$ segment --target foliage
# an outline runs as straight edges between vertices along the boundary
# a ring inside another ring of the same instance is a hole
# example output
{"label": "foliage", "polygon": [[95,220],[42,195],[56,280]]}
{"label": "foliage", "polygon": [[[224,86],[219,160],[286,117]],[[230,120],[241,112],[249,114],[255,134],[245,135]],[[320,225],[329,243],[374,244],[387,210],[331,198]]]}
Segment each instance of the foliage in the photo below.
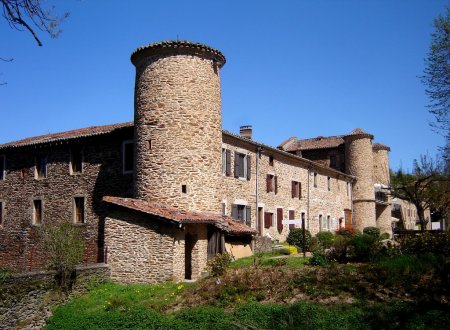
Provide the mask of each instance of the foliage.
{"label": "foliage", "polygon": [[294,228],[289,232],[286,242],[290,245],[296,246],[299,251],[304,252],[303,249],[303,245],[305,249],[305,251],[309,251],[310,250],[311,240],[312,237],[310,232],[307,230],[305,230],[305,242],[303,242],[303,230],[300,228]]}
{"label": "foliage", "polygon": [[335,235],[331,232],[327,231],[323,231],[316,234],[316,236],[320,244],[326,249],[327,249],[331,248]]}
{"label": "foliage", "polygon": [[349,238],[354,236],[356,234],[354,228],[352,227],[345,227],[341,228],[336,231],[336,235],[347,237]]}
{"label": "foliage", "polygon": [[443,163],[438,159],[432,159],[431,157],[422,155],[419,161],[414,159],[413,169],[411,173],[405,173],[401,168],[396,172],[391,172],[391,178],[392,192],[394,196],[413,203],[416,207],[422,230],[424,230],[429,219],[425,219],[424,210],[429,209],[433,209],[441,211],[444,215],[447,214],[450,206],[450,200],[448,197],[450,193],[450,182],[449,175],[444,173]]}
{"label": "foliage", "polygon": [[42,46],[42,43],[36,32],[37,29],[48,34],[53,38],[55,38],[59,35],[61,31],[59,28],[61,22],[69,16],[69,14],[65,13],[61,16],[53,15],[54,6],[45,9],[42,5],[43,1],[39,0],[0,0],[3,10],[3,15],[10,27],[20,31],[23,29],[27,30],[33,37],[39,46]]}
{"label": "foliage", "polygon": [[43,226],[41,230],[41,243],[47,257],[49,268],[57,272],[57,282],[64,291],[71,288],[74,271],[76,266],[82,262],[83,256],[84,245],[79,228],[67,223],[55,227],[53,226]]}
{"label": "foliage", "polygon": [[288,249],[290,253],[288,254],[298,254],[298,251],[296,247],[294,246],[287,246],[286,248]]}
{"label": "foliage", "polygon": [[0,268],[0,283],[6,280],[12,276],[13,275],[13,271],[9,269],[4,268]]}
{"label": "foliage", "polygon": [[344,263],[348,261],[348,255],[347,255],[350,243],[350,239],[351,238],[346,235],[336,235],[336,236],[329,251],[328,250],[327,256],[328,260],[332,261],[336,261],[340,263]]}
{"label": "foliage", "polygon": [[228,253],[225,252],[223,253],[216,254],[216,255],[213,259],[209,260],[207,264],[208,271],[209,271],[211,276],[216,277],[220,276],[224,274],[228,265],[233,261],[232,256]]}
{"label": "foliage", "polygon": [[363,230],[363,234],[366,234],[373,237],[377,239],[380,237],[381,233],[379,228],[375,227],[365,227]]}
{"label": "foliage", "polygon": [[373,260],[377,257],[382,247],[381,243],[380,238],[372,235],[366,234],[358,234],[349,240],[349,257],[352,261],[365,262]]}
{"label": "foliage", "polygon": [[317,237],[315,237],[312,241],[311,248],[312,256],[309,260],[309,264],[313,266],[325,266],[329,264],[330,263],[326,253],[325,250],[324,246],[322,245]]}
{"label": "foliage", "polygon": [[450,102],[450,8],[446,8],[444,15],[439,15],[434,21],[435,31],[431,34],[432,39],[429,52],[426,59],[426,67],[421,81],[426,85],[426,93],[430,99],[429,112],[435,116],[435,121],[432,125],[444,134],[448,141],[450,137],[450,120],[449,116]]}
{"label": "foliage", "polygon": [[426,232],[419,235],[404,236],[398,239],[400,252],[404,254],[415,254],[417,255],[430,253],[436,255],[441,255],[446,257],[450,257],[450,232],[446,231],[447,232],[433,234]]}

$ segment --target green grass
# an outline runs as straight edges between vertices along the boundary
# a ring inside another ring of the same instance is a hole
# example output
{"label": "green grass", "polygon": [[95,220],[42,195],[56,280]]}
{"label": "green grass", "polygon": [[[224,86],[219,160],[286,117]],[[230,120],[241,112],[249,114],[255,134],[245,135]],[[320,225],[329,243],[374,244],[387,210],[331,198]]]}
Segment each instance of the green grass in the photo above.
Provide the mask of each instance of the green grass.
{"label": "green grass", "polygon": [[[309,258],[305,258],[296,256],[287,256],[284,258],[275,258],[282,255],[282,254],[274,252],[269,252],[262,254],[260,261],[260,266],[273,266],[280,262],[280,259],[285,261],[287,266],[294,267],[300,267],[307,264]],[[243,258],[233,261],[229,266],[229,268],[236,269],[249,267],[254,265],[256,256],[251,256]]]}

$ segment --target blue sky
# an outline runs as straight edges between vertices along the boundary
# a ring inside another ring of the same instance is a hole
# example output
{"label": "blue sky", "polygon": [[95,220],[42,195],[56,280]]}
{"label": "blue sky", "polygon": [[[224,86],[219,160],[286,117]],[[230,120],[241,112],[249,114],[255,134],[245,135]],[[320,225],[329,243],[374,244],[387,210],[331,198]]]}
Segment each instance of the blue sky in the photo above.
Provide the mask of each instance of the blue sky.
{"label": "blue sky", "polygon": [[90,126],[129,121],[133,119],[134,68],[128,59],[136,47],[161,40],[176,39],[200,42],[221,50],[228,60],[222,71],[223,128],[238,133],[240,125],[253,124],[254,140],[275,146],[290,136],[302,138],[344,134],[359,127],[375,135],[375,140],[391,146],[391,168],[410,168],[413,159],[424,153],[436,154],[438,145],[443,145],[443,138],[432,131],[428,124],[432,118],[425,109],[428,101],[419,78],[423,71],[425,57],[429,47],[433,19],[450,5],[449,1],[433,0],[361,0],[241,1],[156,1],[90,0],[56,1],[48,0],[56,6],[56,12],[70,12],[70,16],[62,25],[62,33],[57,40],[41,34],[44,46],[39,48],[29,34],[12,30],[5,22],[0,21],[1,48],[0,57],[15,59],[10,63],[0,62],[0,80],[9,83],[0,87],[0,143],[38,135]]}

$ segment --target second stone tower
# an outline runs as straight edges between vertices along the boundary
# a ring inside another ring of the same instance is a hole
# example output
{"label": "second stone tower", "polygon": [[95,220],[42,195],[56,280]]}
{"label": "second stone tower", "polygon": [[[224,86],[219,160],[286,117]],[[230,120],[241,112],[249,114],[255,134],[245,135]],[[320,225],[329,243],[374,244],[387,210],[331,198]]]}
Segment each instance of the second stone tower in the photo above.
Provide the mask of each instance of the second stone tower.
{"label": "second stone tower", "polygon": [[220,68],[225,64],[225,58],[222,53],[205,45],[183,41],[166,41],[139,48],[132,54],[131,59],[136,68],[135,97],[135,156],[134,189],[135,197],[191,211],[220,213],[221,207],[219,196],[222,133]]}

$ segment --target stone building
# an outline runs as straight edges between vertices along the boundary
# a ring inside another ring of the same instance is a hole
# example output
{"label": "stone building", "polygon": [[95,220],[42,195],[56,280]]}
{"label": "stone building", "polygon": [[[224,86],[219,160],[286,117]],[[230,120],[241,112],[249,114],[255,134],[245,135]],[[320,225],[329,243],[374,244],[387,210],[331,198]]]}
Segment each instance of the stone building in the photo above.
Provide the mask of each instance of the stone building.
{"label": "stone building", "polygon": [[239,135],[222,130],[220,70],[226,61],[222,53],[205,45],[183,41],[166,41],[139,48],[130,56],[136,70],[134,122],[87,128],[25,139],[0,145],[0,267],[28,270],[44,267],[45,259],[38,233],[42,225],[55,225],[68,222],[80,228],[86,244],[85,263],[108,262],[113,279],[122,282],[156,282],[170,280],[196,279],[205,271],[206,261],[217,253],[227,250],[237,257],[251,253],[252,237],[261,234],[283,242],[291,229],[303,223],[314,234],[323,230],[334,230],[350,224],[360,229],[366,226],[376,226],[390,232],[390,219],[386,215],[390,203],[383,190],[389,185],[388,166],[388,147],[372,143],[373,136],[359,129],[343,136],[302,140],[291,138],[276,148],[252,140],[252,126],[242,126]]}

